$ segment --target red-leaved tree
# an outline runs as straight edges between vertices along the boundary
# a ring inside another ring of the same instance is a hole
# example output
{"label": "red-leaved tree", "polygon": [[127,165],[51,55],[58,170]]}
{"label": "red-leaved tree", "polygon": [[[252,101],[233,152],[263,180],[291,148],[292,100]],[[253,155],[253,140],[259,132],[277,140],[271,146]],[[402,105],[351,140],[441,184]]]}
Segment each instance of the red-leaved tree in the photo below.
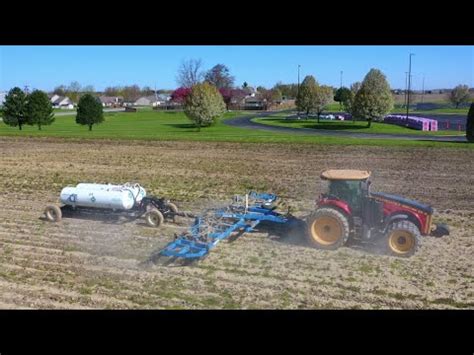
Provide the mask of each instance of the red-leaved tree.
{"label": "red-leaved tree", "polygon": [[224,101],[226,105],[227,110],[228,110],[231,103],[238,103],[245,98],[246,94],[245,90],[239,89],[222,88],[218,90],[222,96]]}
{"label": "red-leaved tree", "polygon": [[191,88],[179,87],[181,88],[176,89],[171,95],[171,100],[174,102],[182,104],[185,102],[186,98],[190,93],[191,92]]}

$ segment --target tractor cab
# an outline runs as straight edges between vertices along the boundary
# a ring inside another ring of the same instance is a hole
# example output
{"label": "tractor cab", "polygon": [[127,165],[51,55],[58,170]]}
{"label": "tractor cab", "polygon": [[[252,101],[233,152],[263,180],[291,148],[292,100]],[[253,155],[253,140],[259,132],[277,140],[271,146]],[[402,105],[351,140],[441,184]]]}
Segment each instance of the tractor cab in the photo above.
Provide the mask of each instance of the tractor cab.
{"label": "tractor cab", "polygon": [[322,199],[334,199],[342,201],[350,207],[352,214],[359,215],[364,208],[364,202],[369,196],[370,176],[370,172],[366,171],[352,170],[326,170],[320,175],[323,182],[325,191],[322,195]]}
{"label": "tractor cab", "polygon": [[379,228],[383,222],[383,204],[370,196],[370,186],[371,183],[369,179],[371,175],[370,171],[354,170],[326,170],[321,174],[321,178],[326,187],[318,204],[322,207],[333,207],[338,209],[342,212],[349,218],[351,228],[357,235],[361,236],[365,239],[370,239]]}

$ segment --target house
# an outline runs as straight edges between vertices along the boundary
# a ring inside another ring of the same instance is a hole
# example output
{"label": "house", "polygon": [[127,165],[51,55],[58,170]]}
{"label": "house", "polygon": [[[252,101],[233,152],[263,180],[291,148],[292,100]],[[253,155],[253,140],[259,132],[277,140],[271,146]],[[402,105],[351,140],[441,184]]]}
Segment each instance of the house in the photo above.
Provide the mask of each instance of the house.
{"label": "house", "polygon": [[153,95],[142,97],[135,101],[134,105],[139,106],[161,106],[166,104],[170,101],[171,97],[172,96],[164,94],[161,94],[157,95]]}
{"label": "house", "polygon": [[100,96],[99,99],[103,106],[104,107],[118,107],[123,105],[123,97],[119,96]]}
{"label": "house", "polygon": [[263,99],[253,94],[249,94],[251,95],[246,96],[244,100],[244,109],[249,110],[260,110],[264,108],[265,107],[265,103]]}
{"label": "house", "polygon": [[50,100],[52,104],[53,108],[68,109],[72,109],[74,108],[74,104],[71,99],[65,96],[62,96],[55,94],[50,98]]}

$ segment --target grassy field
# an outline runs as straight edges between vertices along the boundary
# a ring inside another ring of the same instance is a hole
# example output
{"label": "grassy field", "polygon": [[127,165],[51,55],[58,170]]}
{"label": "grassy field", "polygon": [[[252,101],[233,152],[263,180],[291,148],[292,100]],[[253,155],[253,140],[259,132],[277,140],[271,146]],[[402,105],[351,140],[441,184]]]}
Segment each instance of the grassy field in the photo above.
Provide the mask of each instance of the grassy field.
{"label": "grassy field", "polygon": [[[396,146],[440,147],[463,148],[473,149],[474,145],[465,143],[427,142],[417,141],[403,141],[395,139],[365,139],[330,137],[321,137],[312,135],[294,134],[235,128],[224,124],[223,120],[243,114],[242,112],[228,112],[214,126],[203,128],[199,133],[185,116],[183,112],[179,112],[143,110],[135,113],[115,112],[105,113],[105,122],[93,127],[93,131],[88,131],[88,127],[76,124],[74,115],[57,117],[55,122],[50,126],[44,126],[40,132],[36,126],[25,126],[21,132],[18,128],[8,126],[0,123],[0,136],[31,137],[60,137],[82,139],[116,139],[139,140],[196,141],[244,142],[255,143],[296,143],[342,145]],[[246,110],[245,114],[253,114]]]}
{"label": "grassy field", "polygon": [[253,120],[259,123],[283,127],[300,128],[309,128],[318,130],[342,130],[350,132],[371,133],[406,134],[435,136],[460,135],[465,135],[465,132],[451,131],[447,131],[427,132],[389,124],[374,122],[373,121],[370,128],[367,127],[367,123],[362,121],[339,121],[321,120],[319,124],[315,119],[305,120],[304,119],[300,120],[285,119],[282,115],[279,115],[271,118],[259,119],[258,118]]}
{"label": "grassy field", "polygon": [[67,109],[63,109],[55,108],[53,110],[54,113],[61,113],[68,112],[72,114],[74,114],[76,111],[76,109],[71,110]]}

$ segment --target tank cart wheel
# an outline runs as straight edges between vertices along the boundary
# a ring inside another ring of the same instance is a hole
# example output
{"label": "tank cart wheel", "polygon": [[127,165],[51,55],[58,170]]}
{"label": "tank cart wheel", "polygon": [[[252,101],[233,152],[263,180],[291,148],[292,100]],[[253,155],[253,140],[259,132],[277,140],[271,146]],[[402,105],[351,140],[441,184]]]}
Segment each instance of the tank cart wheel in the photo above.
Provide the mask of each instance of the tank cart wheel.
{"label": "tank cart wheel", "polygon": [[412,222],[404,220],[405,221],[396,221],[391,224],[387,230],[384,240],[387,254],[402,257],[408,257],[414,254],[418,248],[420,243],[420,232],[417,226]]}
{"label": "tank cart wheel", "polygon": [[332,208],[320,208],[311,214],[307,220],[308,230],[306,234],[309,242],[315,248],[327,250],[334,250],[345,244],[349,236],[349,222],[346,216],[340,212]]}
{"label": "tank cart wheel", "polygon": [[62,214],[61,210],[58,206],[54,205],[48,205],[45,209],[44,214],[45,212],[46,219],[51,222],[57,222],[61,220],[62,218]]}
{"label": "tank cart wheel", "polygon": [[157,209],[152,209],[147,212],[146,213],[144,217],[146,222],[148,226],[153,227],[158,227],[164,222],[164,218],[161,212]]}

